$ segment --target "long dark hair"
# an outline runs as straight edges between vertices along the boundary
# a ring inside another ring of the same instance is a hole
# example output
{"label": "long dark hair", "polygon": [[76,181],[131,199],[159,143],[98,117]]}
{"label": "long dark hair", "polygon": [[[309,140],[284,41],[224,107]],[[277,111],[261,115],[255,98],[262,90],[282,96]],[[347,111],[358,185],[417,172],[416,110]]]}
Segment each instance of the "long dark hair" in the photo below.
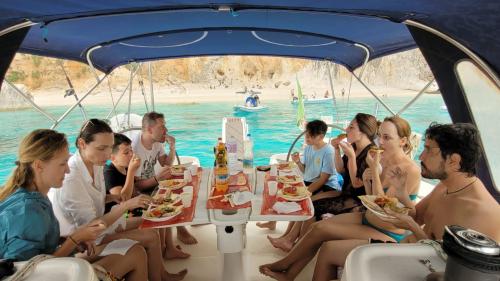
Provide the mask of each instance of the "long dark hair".
{"label": "long dark hair", "polygon": [[373,115],[362,113],[358,113],[354,118],[358,124],[359,130],[367,136],[372,143],[377,136],[379,124],[377,120]]}
{"label": "long dark hair", "polygon": [[79,148],[78,145],[78,140],[82,138],[85,143],[89,143],[93,141],[94,141],[94,136],[99,133],[113,133],[113,132],[110,126],[104,121],[99,119],[93,118],[87,121],[83,124],[81,128],[78,136],[75,143],[77,148]]}

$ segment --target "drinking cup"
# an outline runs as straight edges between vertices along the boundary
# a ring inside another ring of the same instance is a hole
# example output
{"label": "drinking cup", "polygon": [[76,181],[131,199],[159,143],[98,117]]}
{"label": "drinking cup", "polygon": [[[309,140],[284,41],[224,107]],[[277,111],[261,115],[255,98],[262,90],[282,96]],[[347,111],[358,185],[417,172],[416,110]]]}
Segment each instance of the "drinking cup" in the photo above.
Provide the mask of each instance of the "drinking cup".
{"label": "drinking cup", "polygon": [[277,170],[277,166],[275,165],[271,165],[270,174],[270,176],[274,177],[277,176],[278,171]]}
{"label": "drinking cup", "polygon": [[187,182],[191,182],[192,180],[191,172],[189,170],[185,170],[184,173],[184,181]]}
{"label": "drinking cup", "polygon": [[183,193],[191,193],[192,195],[193,191],[193,186],[186,186],[184,187],[183,188]]}
{"label": "drinking cup", "polygon": [[190,165],[192,166],[188,166],[190,167],[188,168],[192,176],[196,176],[197,175],[198,167],[199,166],[194,165]]}
{"label": "drinking cup", "polygon": [[187,208],[191,207],[193,195],[192,192],[184,192],[180,194],[183,206],[186,208]]}
{"label": "drinking cup", "polygon": [[269,195],[274,196],[276,195],[277,191],[277,182],[275,181],[269,181],[268,184],[268,189]]}

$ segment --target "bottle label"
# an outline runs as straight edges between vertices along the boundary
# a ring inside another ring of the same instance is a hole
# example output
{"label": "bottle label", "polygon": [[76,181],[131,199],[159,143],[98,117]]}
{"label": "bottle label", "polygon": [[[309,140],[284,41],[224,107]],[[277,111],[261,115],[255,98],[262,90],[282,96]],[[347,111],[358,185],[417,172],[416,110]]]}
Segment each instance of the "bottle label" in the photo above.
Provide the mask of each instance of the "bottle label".
{"label": "bottle label", "polygon": [[243,167],[246,168],[252,168],[253,166],[253,159],[244,159],[243,162]]}

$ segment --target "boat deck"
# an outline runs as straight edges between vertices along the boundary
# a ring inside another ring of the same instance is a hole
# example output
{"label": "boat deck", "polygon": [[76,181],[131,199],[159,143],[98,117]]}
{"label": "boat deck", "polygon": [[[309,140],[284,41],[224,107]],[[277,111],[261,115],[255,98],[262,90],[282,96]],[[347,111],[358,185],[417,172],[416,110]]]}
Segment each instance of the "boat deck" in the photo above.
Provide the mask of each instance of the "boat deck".
{"label": "boat deck", "polygon": [[[198,244],[194,245],[185,245],[174,238],[175,243],[177,243],[187,252],[191,254],[191,258],[184,260],[169,260],[165,261],[165,267],[170,272],[176,272],[186,267],[189,272],[184,280],[190,281],[207,280],[220,280],[222,269],[222,256],[217,249],[217,238],[215,225],[208,224],[203,226],[188,227],[188,230],[198,239]],[[272,280],[258,272],[258,266],[267,263],[273,262],[284,256],[285,252],[272,247],[266,237],[268,235],[275,237],[281,235],[286,228],[288,222],[281,222],[277,224],[276,230],[266,230],[258,228],[255,222],[248,222],[246,231],[247,237],[247,244],[242,256],[243,267],[245,272],[242,275],[241,281]],[[315,258],[301,273],[296,279],[297,281],[306,280],[311,280],[314,270]],[[231,262],[238,262],[238,260],[231,260]]]}

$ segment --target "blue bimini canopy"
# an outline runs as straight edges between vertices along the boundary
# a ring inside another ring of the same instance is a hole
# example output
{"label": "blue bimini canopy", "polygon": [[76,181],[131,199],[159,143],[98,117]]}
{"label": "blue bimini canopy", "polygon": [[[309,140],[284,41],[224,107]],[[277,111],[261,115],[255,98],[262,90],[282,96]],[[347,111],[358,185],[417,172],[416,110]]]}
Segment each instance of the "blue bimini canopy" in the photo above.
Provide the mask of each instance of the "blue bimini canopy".
{"label": "blue bimini canopy", "polygon": [[[361,65],[365,57],[363,51],[352,44],[358,43],[368,48],[373,58],[414,47],[413,41],[405,26],[398,24],[406,20],[413,20],[440,31],[472,50],[487,62],[498,72],[499,59],[496,53],[500,46],[500,23],[498,19],[500,0],[444,0],[436,1],[424,0],[404,1],[400,0],[302,1],[295,0],[267,1],[231,1],[223,0],[215,2],[197,1],[142,0],[126,1],[107,0],[93,1],[67,0],[25,1],[1,0],[0,5],[0,29],[26,20],[41,23],[33,26],[21,48],[22,52],[65,58],[84,62],[86,52],[95,45],[103,45],[103,49],[95,51],[92,58],[99,69],[108,72],[118,65],[131,61],[196,55],[241,54],[278,55],[329,59],[342,64],[351,70]],[[119,41],[131,41],[143,46],[140,52],[137,46],[126,48]],[[197,32],[207,35],[193,42]]]}
{"label": "blue bimini canopy", "polygon": [[21,47],[22,52],[87,62],[87,51],[96,46],[103,46],[91,52],[90,58],[95,67],[107,73],[119,65],[135,61],[143,61],[177,57],[215,55],[265,55],[297,57],[332,60],[352,70],[363,64],[369,54],[370,59],[415,47],[413,39],[405,26],[380,18],[318,12],[280,11],[268,10],[245,10],[237,12],[218,11],[211,9],[189,9],[185,10],[131,13],[110,16],[87,17],[57,21],[45,25],[39,24],[32,27]]}

